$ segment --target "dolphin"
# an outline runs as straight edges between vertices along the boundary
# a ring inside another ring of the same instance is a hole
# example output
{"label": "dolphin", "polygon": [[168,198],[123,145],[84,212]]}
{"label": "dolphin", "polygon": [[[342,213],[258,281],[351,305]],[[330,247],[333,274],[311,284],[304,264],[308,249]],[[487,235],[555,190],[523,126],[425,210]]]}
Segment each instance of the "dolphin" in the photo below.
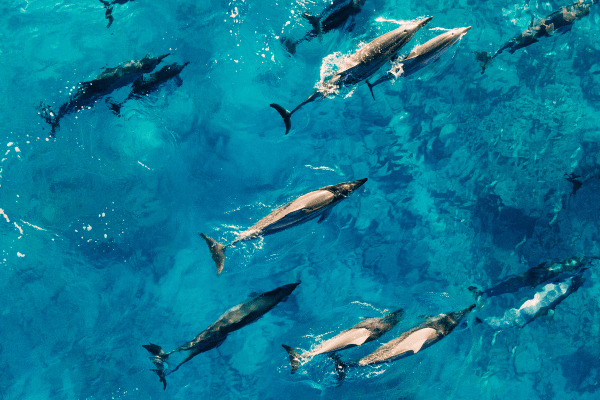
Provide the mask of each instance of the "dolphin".
{"label": "dolphin", "polygon": [[547,314],[557,306],[570,295],[579,289],[586,280],[582,277],[583,271],[580,272],[561,282],[551,283],[544,286],[541,291],[537,292],[532,299],[526,301],[518,308],[514,308],[507,310],[501,318],[495,317],[486,318],[485,321],[493,328],[498,329],[502,329],[510,327],[523,327],[540,316]]}
{"label": "dolphin", "polygon": [[342,26],[351,18],[360,12],[366,0],[332,0],[330,4],[318,15],[313,15],[305,12],[301,15],[305,19],[312,25],[312,30],[307,33],[304,37],[296,41],[282,37],[281,41],[290,53],[294,54],[296,50],[296,46],[303,41],[308,41],[315,37],[321,38],[321,35]]}
{"label": "dolphin", "polygon": [[393,58],[402,47],[411,40],[415,33],[433,18],[429,17],[413,22],[407,23],[394,30],[376,38],[345,59],[339,70],[331,77],[325,81],[321,88],[314,91],[309,97],[290,112],[282,106],[275,103],[270,104],[283,118],[287,135],[291,127],[291,115],[304,105],[316,100],[324,98],[329,94],[345,86],[354,85],[369,78],[382,66]]}
{"label": "dolphin", "polygon": [[128,96],[125,100],[120,103],[112,102],[108,97],[106,102],[114,113],[118,115],[120,114],[120,110],[124,103],[129,100],[135,98],[140,98],[147,95],[152,92],[157,90],[160,86],[172,79],[175,79],[178,86],[182,84],[179,74],[189,63],[188,61],[184,64],[179,64],[175,63],[163,66],[160,70],[151,74],[147,77],[140,77],[133,82],[130,94]]}
{"label": "dolphin", "polygon": [[460,311],[443,314],[429,318],[424,322],[403,333],[398,337],[389,342],[382,345],[374,352],[360,359],[357,363],[358,366],[364,366],[388,362],[415,354],[421,350],[431,346],[449,334],[457,327],[464,316],[476,307],[474,304]]}
{"label": "dolphin", "polygon": [[104,0],[100,0],[100,1],[104,6],[106,10],[105,15],[105,19],[108,19],[108,23],[107,28],[111,26],[114,21],[114,17],[112,15],[113,7],[111,7],[115,4],[119,4],[121,5],[134,0],[114,0],[110,1]]}
{"label": "dolphin", "polygon": [[481,291],[472,286],[468,289],[473,292],[477,298],[498,296],[509,293],[514,293],[518,291],[522,288],[533,288],[541,284],[556,280],[560,280],[571,276],[576,275],[589,268],[588,263],[594,260],[600,259],[599,257],[586,257],[581,256],[568,258],[560,262],[545,262],[535,267],[531,268],[524,273],[520,275],[512,277],[484,291]]}
{"label": "dolphin", "polygon": [[583,0],[579,0],[571,5],[564,6],[535,23],[533,17],[528,29],[510,39],[492,55],[486,52],[475,52],[477,61],[479,61],[482,68],[481,74],[483,74],[493,59],[505,50],[507,50],[512,54],[517,50],[525,47],[537,42],[541,37],[548,37],[557,32],[563,34],[570,31],[574,22],[589,14],[591,6],[599,1],[593,0],[589,2]]}
{"label": "dolphin", "polygon": [[427,42],[412,49],[410,53],[404,58],[393,63],[392,68],[386,74],[382,76],[372,84],[367,79],[366,81],[374,100],[373,87],[386,81],[402,76],[406,77],[413,74],[428,65],[438,60],[441,55],[460,40],[471,28],[470,27],[455,28],[435,37]]}
{"label": "dolphin", "polygon": [[225,257],[224,253],[226,248],[238,242],[249,240],[275,233],[306,222],[320,216],[318,223],[322,222],[330,213],[334,206],[364,184],[368,178],[364,178],[356,181],[346,182],[324,187],[305,194],[270,213],[238,236],[233,242],[226,246],[219,243],[203,233],[199,234],[207,243],[213,259],[217,267],[217,273],[220,274],[224,266]]}
{"label": "dolphin", "polygon": [[60,106],[58,113],[56,114],[52,111],[50,107],[43,107],[40,114],[52,127],[51,134],[54,135],[56,129],[59,125],[60,119],[66,115],[93,106],[98,99],[122,87],[129,85],[144,74],[150,72],[166,57],[171,53],[168,53],[164,55],[156,57],[151,57],[147,54],[142,60],[132,60],[121,64],[113,68],[106,68],[103,73],[94,78],[93,80],[79,83],[76,93],[72,95],[68,102]]}
{"label": "dolphin", "polygon": [[376,340],[391,329],[399,322],[403,315],[404,311],[400,309],[379,318],[372,318],[366,319],[332,338],[322,343],[313,350],[304,352],[299,355],[292,347],[285,345],[281,345],[288,353],[292,369],[291,374],[295,373],[300,366],[302,359],[310,358],[316,355],[326,353],[330,353],[361,345]]}
{"label": "dolphin", "polygon": [[[205,330],[199,334],[191,341],[169,352],[164,352],[160,346],[151,343],[142,346],[153,355],[150,359],[156,367],[155,371],[163,384],[163,390],[167,387],[166,377],[179,369],[181,365],[189,361],[197,355],[217,347],[222,344],[229,334],[257,320],[293,292],[300,282],[280,286],[273,290],[259,295],[228,310]],[[170,354],[187,350],[187,356],[171,371],[167,374],[165,366]]]}

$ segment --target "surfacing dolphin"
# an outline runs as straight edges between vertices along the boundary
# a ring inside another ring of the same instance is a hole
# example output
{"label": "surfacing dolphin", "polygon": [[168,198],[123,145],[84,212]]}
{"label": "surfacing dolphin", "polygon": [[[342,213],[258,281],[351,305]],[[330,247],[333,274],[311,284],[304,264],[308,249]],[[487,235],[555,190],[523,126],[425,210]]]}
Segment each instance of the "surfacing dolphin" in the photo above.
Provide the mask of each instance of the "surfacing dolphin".
{"label": "surfacing dolphin", "polygon": [[351,55],[344,59],[343,63],[338,71],[323,83],[322,87],[314,91],[309,97],[290,112],[280,105],[273,103],[269,105],[278,111],[284,121],[287,135],[291,127],[291,115],[306,104],[323,98],[345,86],[354,85],[367,79],[386,63],[391,60],[404,45],[409,42],[417,31],[430,21],[433,17],[429,17],[417,21],[406,23],[394,30],[376,38]]}
{"label": "surfacing dolphin", "polygon": [[395,339],[381,346],[374,352],[364,357],[357,362],[357,366],[363,366],[393,361],[402,358],[415,354],[421,350],[431,346],[452,332],[459,324],[464,316],[476,307],[476,305],[472,305],[464,310],[442,314],[429,318],[424,322],[403,333]]}
{"label": "surfacing dolphin", "polygon": [[[150,359],[157,368],[152,370],[156,372],[163,384],[163,390],[167,387],[166,376],[176,371],[183,364],[189,361],[197,355],[217,347],[227,338],[228,334],[245,326],[253,322],[272,309],[280,302],[293,292],[300,282],[279,287],[273,290],[259,295],[246,302],[240,304],[231,308],[227,311],[206,329],[189,342],[167,353],[163,351],[161,347],[152,343],[142,346],[146,349],[153,355]],[[167,373],[165,368],[169,355],[183,351],[188,351],[187,356],[171,371]]]}
{"label": "surfacing dolphin", "polygon": [[321,38],[321,35],[339,27],[344,26],[347,21],[360,12],[366,0],[332,0],[330,4],[318,15],[312,15],[306,12],[301,15],[314,27],[303,37],[296,41],[282,37],[281,41],[290,53],[294,54],[296,50],[296,46],[303,41],[308,41],[315,37]]}
{"label": "surfacing dolphin", "polygon": [[226,248],[238,242],[249,240],[275,233],[306,222],[320,216],[318,223],[322,222],[330,213],[334,206],[364,184],[368,179],[366,178],[355,181],[342,183],[321,188],[303,195],[289,203],[277,209],[243,232],[231,243],[226,246],[221,244],[203,233],[199,234],[207,243],[219,275],[223,269],[225,257],[224,253]]}
{"label": "surfacing dolphin", "polygon": [[574,275],[579,274],[589,267],[591,261],[600,259],[599,257],[588,257],[581,256],[568,258],[560,262],[545,262],[535,267],[531,268],[524,273],[520,275],[512,277],[484,291],[479,290],[473,286],[468,289],[475,294],[477,298],[498,296],[509,293],[514,293],[523,288],[533,288],[541,284],[556,280],[563,280]]}
{"label": "surfacing dolphin", "polygon": [[570,31],[574,22],[589,14],[591,6],[599,1],[597,0],[588,1],[580,0],[570,5],[564,6],[535,23],[533,17],[528,29],[510,39],[492,55],[486,52],[475,52],[477,61],[479,61],[482,68],[482,74],[494,58],[507,49],[512,54],[517,50],[525,47],[537,42],[541,37],[548,37],[557,32],[563,34]]}
{"label": "surfacing dolphin", "polygon": [[109,97],[106,101],[112,111],[119,116],[121,108],[125,102],[131,99],[143,97],[157,90],[162,85],[172,79],[174,79],[179,87],[182,83],[182,79],[178,75],[189,62],[182,64],[173,63],[173,64],[163,66],[160,70],[151,74],[147,77],[141,77],[134,81],[130,93],[126,99],[120,103],[113,102]]}
{"label": "surfacing dolphin", "polygon": [[51,134],[54,135],[55,131],[59,126],[60,119],[68,114],[79,111],[87,107],[92,107],[98,99],[120,88],[130,84],[140,77],[145,73],[151,72],[169,53],[164,55],[156,57],[151,57],[147,54],[143,59],[129,61],[113,68],[106,68],[103,73],[94,78],[93,80],[79,83],[76,93],[72,95],[67,103],[61,105],[57,114],[52,111],[50,107],[42,107],[40,114],[52,127]]}
{"label": "surfacing dolphin", "polygon": [[415,47],[411,51],[406,57],[393,63],[391,69],[372,84],[367,79],[366,81],[374,100],[373,87],[386,81],[397,78],[401,76],[406,77],[411,75],[428,65],[438,60],[441,55],[461,39],[471,27],[455,28],[435,37],[423,44]]}
{"label": "surfacing dolphin", "polygon": [[366,319],[332,338],[322,343],[313,350],[304,352],[299,355],[292,347],[285,345],[281,345],[288,353],[292,369],[291,373],[294,374],[300,366],[303,359],[310,358],[316,355],[326,353],[330,353],[361,345],[376,340],[396,325],[400,320],[405,312],[401,309],[379,318],[372,318]]}

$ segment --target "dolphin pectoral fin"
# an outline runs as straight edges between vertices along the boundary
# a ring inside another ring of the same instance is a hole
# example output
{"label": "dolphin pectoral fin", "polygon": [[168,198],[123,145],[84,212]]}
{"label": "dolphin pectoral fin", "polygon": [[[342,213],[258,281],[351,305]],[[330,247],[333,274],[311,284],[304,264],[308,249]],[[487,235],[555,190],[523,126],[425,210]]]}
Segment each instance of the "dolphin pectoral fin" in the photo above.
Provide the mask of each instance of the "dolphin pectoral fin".
{"label": "dolphin pectoral fin", "polygon": [[317,222],[319,224],[323,222],[331,213],[332,208],[328,208],[330,209],[325,210]]}
{"label": "dolphin pectoral fin", "polygon": [[224,266],[225,256],[224,254],[226,247],[218,242],[202,233],[200,235],[206,242],[212,255],[213,260],[215,263],[217,268],[217,272],[219,275],[222,271]]}
{"label": "dolphin pectoral fin", "polygon": [[368,86],[374,100],[375,100],[374,94],[373,92],[373,88],[374,84],[373,86],[367,79],[366,82]]}
{"label": "dolphin pectoral fin", "polygon": [[278,112],[284,120],[286,130],[285,134],[287,135],[289,132],[291,128],[291,112],[290,112],[281,106],[275,103],[270,104],[270,108],[271,107],[278,111]]}
{"label": "dolphin pectoral fin", "polygon": [[282,346],[287,352],[289,357],[290,363],[292,367],[291,374],[294,374],[296,371],[300,366],[299,356],[295,350],[292,347],[282,344]]}

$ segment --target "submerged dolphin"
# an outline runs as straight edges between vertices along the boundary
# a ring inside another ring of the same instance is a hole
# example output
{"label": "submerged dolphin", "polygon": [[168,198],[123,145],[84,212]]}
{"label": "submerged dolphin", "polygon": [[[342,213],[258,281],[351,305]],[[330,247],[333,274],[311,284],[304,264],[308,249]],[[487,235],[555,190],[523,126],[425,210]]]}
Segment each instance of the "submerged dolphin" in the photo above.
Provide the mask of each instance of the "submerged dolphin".
{"label": "submerged dolphin", "polygon": [[493,59],[505,50],[507,50],[512,54],[517,50],[525,47],[537,42],[541,37],[548,37],[557,32],[563,34],[569,31],[575,21],[589,14],[591,6],[599,1],[595,0],[588,2],[580,0],[570,5],[564,6],[551,14],[534,23],[533,17],[528,29],[510,39],[497,51],[492,55],[486,52],[476,52],[476,59],[479,61],[482,68],[482,74]]}
{"label": "submerged dolphin", "polygon": [[273,103],[269,105],[273,108],[276,109],[284,120],[287,135],[291,127],[291,115],[304,105],[316,100],[324,98],[327,94],[346,86],[354,85],[368,78],[376,72],[382,66],[397,54],[402,47],[411,40],[415,33],[431,20],[432,16],[424,19],[413,22],[407,23],[392,31],[378,37],[345,59],[339,71],[325,81],[322,87],[314,91],[309,97],[290,112],[280,105]]}
{"label": "submerged dolphin", "polygon": [[[261,294],[246,302],[240,304],[231,308],[227,311],[205,330],[199,334],[191,341],[167,353],[164,352],[160,346],[151,343],[143,346],[146,349],[153,355],[150,359],[157,368],[152,370],[157,373],[166,390],[167,385],[166,376],[178,370],[181,365],[187,362],[197,355],[217,347],[227,338],[228,334],[245,326],[253,322],[269,311],[294,291],[300,282],[282,286],[268,292]],[[171,372],[165,373],[165,364],[169,356],[173,353],[181,351],[188,351],[188,355]]]}
{"label": "submerged dolphin", "polygon": [[334,206],[364,184],[368,179],[366,178],[355,181],[342,183],[324,187],[308,193],[277,209],[243,232],[233,242],[226,246],[200,232],[201,237],[205,239],[217,267],[218,274],[220,274],[224,266],[225,257],[224,253],[226,248],[238,242],[249,240],[281,231],[308,221],[320,216],[319,223],[323,221],[329,214]]}
{"label": "submerged dolphin", "polygon": [[374,100],[373,87],[388,80],[394,79],[400,76],[409,76],[430,64],[438,60],[441,55],[461,39],[471,27],[455,28],[435,37],[427,42],[412,49],[410,53],[404,58],[394,63],[389,71],[372,84],[368,80],[366,81]]}
{"label": "submerged dolphin", "polygon": [[308,13],[303,13],[302,17],[306,19],[313,27],[304,37],[294,42],[288,38],[282,38],[281,41],[290,53],[294,54],[298,44],[303,41],[308,41],[314,37],[321,37],[322,34],[344,25],[348,19],[359,13],[366,0],[332,0],[330,4],[318,15],[312,15]]}
{"label": "submerged dolphin", "polygon": [[501,329],[511,327],[523,327],[540,316],[547,314],[557,306],[571,294],[578,290],[586,280],[582,276],[583,270],[577,274],[561,282],[555,283],[550,283],[544,286],[541,291],[537,292],[532,299],[526,301],[518,308],[513,308],[509,310],[500,318],[494,317],[484,319],[492,328]]}
{"label": "submerged dolphin", "polygon": [[342,332],[336,336],[322,343],[313,350],[299,354],[291,347],[286,345],[282,345],[288,353],[292,369],[292,375],[300,366],[302,359],[309,358],[319,354],[329,353],[364,344],[376,340],[396,325],[402,317],[404,311],[400,309],[379,318],[369,318]]}
{"label": "submerged dolphin", "polygon": [[147,55],[142,59],[129,61],[113,68],[106,68],[103,73],[90,81],[80,83],[76,93],[72,95],[68,102],[60,106],[58,113],[56,114],[52,111],[50,107],[43,107],[41,111],[41,116],[51,125],[52,129],[51,133],[54,134],[61,118],[68,114],[79,111],[87,107],[91,107],[99,98],[109,94],[112,92],[133,82],[144,74],[150,72],[166,57],[171,53],[168,53],[164,55],[156,57],[151,57]]}
{"label": "submerged dolphin", "polygon": [[141,77],[134,81],[132,85],[131,91],[127,98],[122,102],[118,103],[107,100],[109,107],[115,114],[119,115],[121,108],[126,101],[135,98],[140,98],[147,95],[152,92],[157,90],[160,86],[172,79],[175,79],[178,86],[182,84],[181,78],[179,76],[180,73],[189,62],[182,64],[175,63],[164,66],[159,70],[151,74],[147,77]]}
{"label": "submerged dolphin", "polygon": [[531,268],[521,275],[512,277],[499,284],[485,290],[481,291],[472,286],[468,288],[478,297],[491,297],[498,296],[509,293],[514,293],[523,288],[533,288],[543,283],[548,283],[553,280],[571,276],[579,274],[589,267],[587,263],[600,258],[596,257],[585,257],[581,256],[577,257],[568,258],[560,262],[543,263],[535,267]]}
{"label": "submerged dolphin", "polygon": [[403,333],[397,338],[381,346],[374,352],[360,359],[356,365],[363,366],[393,361],[397,359],[406,357],[415,354],[421,350],[430,346],[442,339],[450,333],[457,327],[464,316],[476,307],[474,304],[469,307],[457,312],[452,312],[432,317],[423,323]]}
{"label": "submerged dolphin", "polygon": [[114,21],[114,17],[112,15],[113,7],[111,7],[115,4],[119,4],[121,5],[134,0],[113,0],[109,1],[105,0],[100,0],[100,1],[104,6],[106,10],[105,15],[105,19],[108,19],[108,23],[107,28],[111,26]]}

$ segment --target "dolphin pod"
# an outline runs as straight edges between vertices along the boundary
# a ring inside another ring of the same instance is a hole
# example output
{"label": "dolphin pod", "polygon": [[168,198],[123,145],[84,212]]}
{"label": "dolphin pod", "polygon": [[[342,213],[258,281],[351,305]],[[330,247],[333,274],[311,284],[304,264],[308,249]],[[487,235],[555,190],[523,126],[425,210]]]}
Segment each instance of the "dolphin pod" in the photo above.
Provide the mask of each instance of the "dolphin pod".
{"label": "dolphin pod", "polygon": [[221,244],[203,233],[199,233],[207,243],[219,275],[223,269],[225,257],[224,253],[226,248],[239,242],[253,239],[275,233],[320,217],[319,224],[330,214],[332,208],[364,184],[368,178],[364,178],[353,182],[346,182],[324,187],[310,192],[275,210],[242,233],[231,243],[226,246]]}
{"label": "dolphin pod", "polygon": [[362,47],[356,52],[344,59],[339,71],[323,83],[322,87],[316,90],[305,100],[290,112],[279,104],[274,103],[270,104],[283,118],[286,129],[285,134],[287,135],[291,128],[291,116],[304,105],[323,98],[345,86],[351,86],[366,80],[397,54],[399,50],[411,40],[415,33],[430,21],[432,17],[406,23],[392,31],[378,37]]}
{"label": "dolphin pod", "polygon": [[132,60],[121,64],[113,68],[107,68],[99,75],[92,80],[79,83],[77,91],[71,96],[68,102],[60,106],[58,113],[54,113],[50,107],[42,107],[40,114],[51,126],[51,134],[53,135],[59,126],[59,122],[64,116],[94,105],[98,99],[111,93],[116,90],[132,83],[146,73],[150,72],[164,59],[171,53],[168,53],[154,58],[148,55],[139,60]]}
{"label": "dolphin pod", "polygon": [[[273,290],[259,295],[228,310],[220,317],[191,341],[169,352],[164,352],[160,346],[151,343],[142,346],[152,354],[151,360],[157,368],[152,370],[158,374],[164,390],[167,386],[166,377],[179,369],[185,363],[189,361],[197,355],[217,347],[222,344],[229,334],[255,321],[273,308],[293,292],[300,282],[280,286]],[[170,355],[182,351],[188,351],[187,356],[171,371],[166,373],[165,363]]]}
{"label": "dolphin pod", "polygon": [[583,0],[579,0],[571,5],[564,6],[535,23],[533,17],[528,29],[515,36],[509,40],[492,55],[486,52],[476,52],[476,59],[479,61],[482,68],[481,74],[483,74],[493,59],[506,50],[513,54],[517,50],[528,46],[539,41],[539,38],[548,37],[556,33],[564,34],[570,30],[574,22],[589,14],[591,6],[599,1],[593,0],[588,2]]}
{"label": "dolphin pod", "polygon": [[441,55],[460,40],[471,28],[472,27],[455,28],[435,37],[423,44],[415,47],[408,55],[400,60],[394,62],[391,69],[372,84],[367,79],[366,81],[374,100],[373,87],[384,82],[401,76],[405,77],[411,75],[430,64],[438,60]]}
{"label": "dolphin pod", "polygon": [[405,312],[401,309],[388,314],[380,318],[372,318],[366,319],[317,346],[315,349],[299,354],[292,348],[286,345],[281,345],[288,353],[292,367],[291,374],[295,373],[300,366],[302,359],[311,358],[316,355],[326,353],[330,353],[361,345],[376,340],[395,326],[399,322]]}
{"label": "dolphin pod", "polygon": [[296,46],[303,41],[308,41],[315,37],[321,38],[321,35],[337,28],[344,26],[352,17],[360,12],[366,0],[332,0],[330,4],[323,9],[321,13],[317,15],[313,15],[305,12],[301,15],[305,19],[312,25],[312,30],[307,33],[304,37],[296,41],[282,36],[281,41],[284,45],[290,54],[294,54],[296,50]]}

